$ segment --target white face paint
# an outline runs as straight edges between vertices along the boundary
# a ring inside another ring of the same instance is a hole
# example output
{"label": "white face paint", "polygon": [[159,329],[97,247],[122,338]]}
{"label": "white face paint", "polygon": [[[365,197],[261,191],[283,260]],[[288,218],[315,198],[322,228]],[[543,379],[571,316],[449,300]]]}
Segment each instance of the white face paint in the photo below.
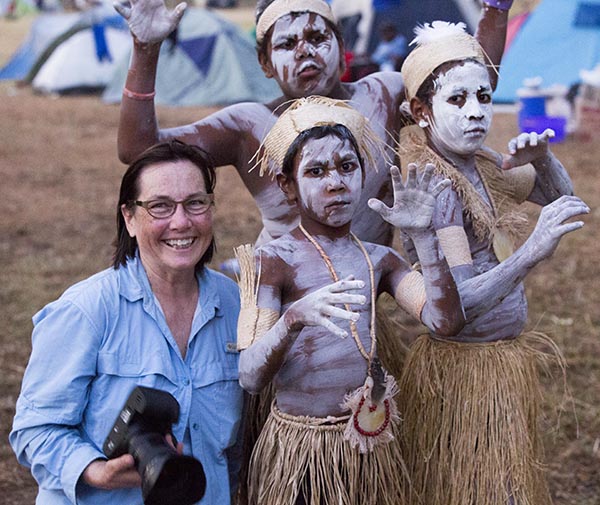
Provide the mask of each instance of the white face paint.
{"label": "white face paint", "polygon": [[434,144],[442,153],[454,153],[462,155],[472,155],[482,146],[487,136],[493,115],[491,99],[492,90],[487,69],[482,65],[475,62],[467,62],[463,65],[457,65],[438,77],[435,82],[435,92],[432,98],[431,137]]}
{"label": "white face paint", "polygon": [[297,16],[287,15],[281,17],[274,24],[270,42],[270,64],[273,75],[286,96],[293,98],[305,97],[311,95],[327,95],[339,81],[340,59],[340,48],[337,39],[322,17],[313,13],[304,13]]}
{"label": "white face paint", "polygon": [[294,171],[298,195],[298,205],[301,215],[319,223],[332,227],[339,227],[349,223],[358,207],[363,185],[363,174],[356,151],[349,141],[331,135],[320,139],[310,139],[306,141],[302,149],[296,157],[294,165]]}

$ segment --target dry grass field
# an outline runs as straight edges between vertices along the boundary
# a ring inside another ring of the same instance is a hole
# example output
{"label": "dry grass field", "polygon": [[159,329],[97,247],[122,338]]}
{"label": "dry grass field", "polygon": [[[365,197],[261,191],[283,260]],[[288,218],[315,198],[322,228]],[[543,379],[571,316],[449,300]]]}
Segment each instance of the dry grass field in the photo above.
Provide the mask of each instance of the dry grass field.
{"label": "dry grass field", "polygon": [[[115,156],[118,107],[103,104],[97,96],[52,97],[35,95],[28,89],[0,83],[0,455],[0,502],[9,505],[34,503],[36,486],[28,471],[18,465],[7,441],[21,380],[30,352],[31,316],[71,284],[107,266],[111,261],[116,196],[124,167]],[[545,378],[544,434],[551,487],[556,505],[600,505],[600,266],[597,250],[600,239],[600,179],[598,175],[600,143],[571,138],[552,147],[571,173],[577,193],[593,208],[583,229],[565,238],[552,259],[537,267],[526,281],[530,310],[529,328],[547,333],[555,339],[568,361],[567,384],[570,395],[565,395],[561,373]],[[215,234],[219,248],[214,265],[231,256],[233,246],[254,240],[259,229],[259,216],[251,198],[230,166],[219,170]],[[30,18],[13,21],[0,20],[0,65],[27,34]],[[492,147],[503,150],[508,140],[518,132],[514,114],[498,113],[489,141]],[[211,111],[199,108],[160,108],[158,114],[162,127],[194,121]],[[535,221],[538,209],[530,208],[531,219]]]}

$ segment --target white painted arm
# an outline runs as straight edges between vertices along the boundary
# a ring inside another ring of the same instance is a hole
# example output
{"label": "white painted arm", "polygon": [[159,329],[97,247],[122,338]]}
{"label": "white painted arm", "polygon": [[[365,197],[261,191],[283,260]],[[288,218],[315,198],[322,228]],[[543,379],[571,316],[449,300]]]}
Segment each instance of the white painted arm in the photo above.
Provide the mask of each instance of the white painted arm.
{"label": "white painted arm", "polygon": [[239,364],[239,380],[242,387],[251,393],[259,393],[273,378],[283,364],[288,353],[302,329],[306,326],[321,326],[332,332],[335,336],[343,337],[347,336],[347,332],[332,322],[331,317],[354,321],[358,320],[359,314],[340,307],[345,304],[352,305],[362,305],[367,302],[365,296],[351,293],[350,291],[364,288],[364,282],[350,277],[326,286],[306,295],[291,305],[273,326],[258,340],[241,352]]}
{"label": "white painted arm", "polygon": [[589,208],[579,197],[569,196],[563,196],[543,208],[535,228],[529,238],[514,254],[492,269],[479,275],[458,282],[458,287],[468,323],[469,322],[499,304],[522,281],[535,265],[552,255],[564,235],[583,227],[583,221],[566,222],[573,217],[589,213]]}
{"label": "white painted arm", "polygon": [[570,177],[562,164],[549,149],[549,140],[555,136],[555,132],[549,128],[540,134],[534,132],[521,134],[510,141],[508,145],[509,155],[504,155],[502,169],[508,169],[530,163],[535,167],[537,177],[534,189],[528,199],[533,202],[542,205],[552,202],[561,196],[573,194],[573,186]]}
{"label": "white painted arm", "polygon": [[376,199],[368,200],[369,207],[377,212],[388,222],[401,229],[412,239],[422,268],[426,300],[421,313],[421,321],[435,333],[441,335],[455,335],[464,326],[464,318],[457,288],[446,260],[438,252],[438,241],[431,223],[437,195],[451,183],[446,178],[430,188],[434,168],[433,164],[427,164],[420,179],[417,179],[417,165],[409,164],[406,184],[404,185],[398,168],[394,166],[390,168],[394,193],[394,202],[392,207],[388,207],[382,202]]}

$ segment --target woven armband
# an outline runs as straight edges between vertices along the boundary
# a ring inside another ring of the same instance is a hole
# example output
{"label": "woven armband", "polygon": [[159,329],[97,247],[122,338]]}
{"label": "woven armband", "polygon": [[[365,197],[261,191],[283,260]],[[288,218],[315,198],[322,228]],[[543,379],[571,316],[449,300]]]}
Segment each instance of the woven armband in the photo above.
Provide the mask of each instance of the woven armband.
{"label": "woven armband", "polygon": [[279,318],[279,312],[273,309],[259,308],[257,302],[258,287],[260,278],[260,272],[257,272],[253,245],[246,244],[235,248],[235,255],[238,261],[240,268],[240,275],[239,280],[241,311],[238,319],[237,332],[237,347],[239,351],[246,349],[272,327]]}
{"label": "woven armband", "polygon": [[507,11],[512,7],[513,1],[514,0],[483,0],[483,3],[491,7],[493,7],[500,10]]}
{"label": "woven armband", "polygon": [[464,230],[461,226],[449,226],[449,227],[438,229],[436,232],[440,246],[450,268],[465,265],[472,265],[472,259],[468,239]]}
{"label": "woven armband", "polygon": [[411,271],[402,278],[395,291],[395,298],[398,304],[408,313],[420,321],[422,309],[426,302],[426,295],[424,283],[422,275],[416,271]]}

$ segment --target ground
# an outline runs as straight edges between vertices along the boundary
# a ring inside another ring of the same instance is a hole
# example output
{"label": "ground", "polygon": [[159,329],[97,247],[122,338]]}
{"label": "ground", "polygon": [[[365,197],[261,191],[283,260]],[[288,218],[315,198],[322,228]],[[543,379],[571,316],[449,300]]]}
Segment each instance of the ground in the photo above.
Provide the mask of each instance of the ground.
{"label": "ground", "polygon": [[[7,442],[20,384],[30,350],[31,316],[74,282],[110,265],[118,185],[124,168],[115,155],[118,107],[103,104],[97,96],[59,98],[34,95],[29,88],[17,88],[11,83],[0,83],[0,263],[2,270],[0,288],[0,494],[5,505],[33,504],[37,486],[26,469],[19,466]],[[600,143],[573,137],[552,146],[555,154],[562,160],[572,176],[577,194],[589,204],[592,210],[583,229],[565,238],[552,258],[536,268],[526,281],[530,309],[529,328],[547,333],[554,338],[568,362],[566,387],[559,372],[544,379],[544,436],[552,494],[556,505],[600,505],[600,291],[597,286],[600,275],[596,249],[600,239],[600,182],[596,171],[600,154]],[[259,214],[233,168],[227,167],[218,170],[217,203],[215,231],[218,247],[213,267],[232,255],[233,246],[254,240],[259,230]],[[0,65],[24,37],[29,20],[0,21]],[[496,115],[490,139],[491,146],[501,150],[518,131],[514,113],[501,113]],[[161,126],[174,125],[198,119],[212,110],[196,108],[160,108],[158,113]],[[534,221],[538,212],[532,208],[529,213]]]}

